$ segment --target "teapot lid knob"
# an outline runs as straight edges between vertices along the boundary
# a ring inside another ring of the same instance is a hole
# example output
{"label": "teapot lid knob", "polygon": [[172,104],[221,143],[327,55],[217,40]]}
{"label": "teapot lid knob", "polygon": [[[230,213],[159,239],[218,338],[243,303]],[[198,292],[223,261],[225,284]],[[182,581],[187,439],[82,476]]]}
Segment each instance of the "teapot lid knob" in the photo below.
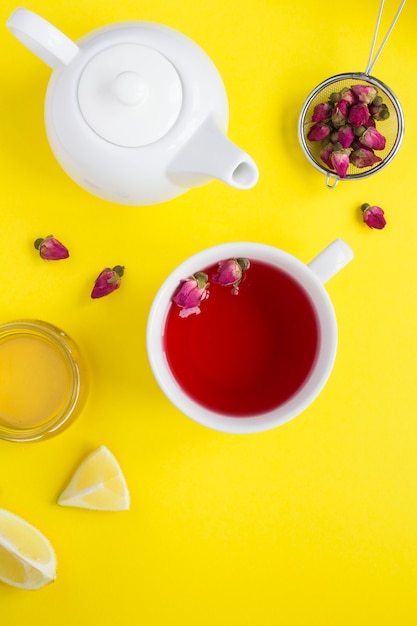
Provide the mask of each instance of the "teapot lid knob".
{"label": "teapot lid knob", "polygon": [[113,93],[119,101],[127,106],[131,106],[138,105],[142,100],[148,96],[148,87],[139,74],[132,71],[124,71],[116,76],[116,77],[113,81],[111,88]]}
{"label": "teapot lid knob", "polygon": [[182,83],[176,69],[167,58],[154,49],[142,45],[130,44],[118,44],[103,50],[94,56],[85,67],[81,75],[78,88],[78,102],[83,117],[92,130],[102,138],[116,145],[127,147],[139,147],[153,143],[163,137],[174,125],[181,111],[183,98]]}

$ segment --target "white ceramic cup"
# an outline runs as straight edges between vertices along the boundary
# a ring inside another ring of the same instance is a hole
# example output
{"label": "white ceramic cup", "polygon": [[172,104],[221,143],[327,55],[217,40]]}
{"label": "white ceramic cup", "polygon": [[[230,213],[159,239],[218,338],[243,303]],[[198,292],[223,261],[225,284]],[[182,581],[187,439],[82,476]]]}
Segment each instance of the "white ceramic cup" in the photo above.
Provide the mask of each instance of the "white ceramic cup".
{"label": "white ceramic cup", "polygon": [[[343,240],[337,238],[307,265],[283,250],[264,244],[249,242],[239,242],[222,244],[204,250],[190,257],[176,268],[163,283],[156,295],[149,314],[147,329],[147,349],[149,361],[155,377],[162,390],[171,402],[188,417],[209,428],[219,431],[238,434],[260,432],[276,427],[297,416],[311,404],[323,388],[332,370],[337,350],[337,325],[333,306],[323,285],[353,258],[353,252]],[[164,332],[167,314],[170,307],[172,297],[181,280],[224,259],[240,257],[261,261],[274,265],[291,275],[308,294],[316,313],[319,330],[319,344],[316,358],[311,372],[298,391],[283,404],[268,412],[246,417],[231,417],[208,409],[194,401],[180,386],[169,368],[164,349]]]}

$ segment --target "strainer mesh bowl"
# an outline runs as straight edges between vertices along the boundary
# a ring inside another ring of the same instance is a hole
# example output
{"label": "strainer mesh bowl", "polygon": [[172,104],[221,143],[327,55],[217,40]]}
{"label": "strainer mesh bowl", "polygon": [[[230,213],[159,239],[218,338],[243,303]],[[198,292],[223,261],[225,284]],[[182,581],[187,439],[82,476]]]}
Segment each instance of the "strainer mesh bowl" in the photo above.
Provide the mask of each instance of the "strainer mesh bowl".
{"label": "strainer mesh bowl", "polygon": [[[347,73],[334,76],[322,82],[313,90],[304,103],[299,119],[299,137],[301,145],[309,161],[320,171],[336,181],[363,178],[379,171],[391,161],[397,152],[402,141],[404,130],[404,120],[402,110],[397,98],[389,88],[380,80],[362,73]],[[390,115],[388,119],[376,122],[376,128],[386,139],[385,149],[374,152],[383,160],[370,167],[359,168],[350,163],[345,179],[340,179],[334,170],[330,169],[321,159],[319,155],[322,146],[320,141],[309,141],[306,136],[313,124],[311,120],[316,105],[328,101],[331,94],[358,84],[363,85],[371,85],[376,88],[384,103],[388,108]]]}

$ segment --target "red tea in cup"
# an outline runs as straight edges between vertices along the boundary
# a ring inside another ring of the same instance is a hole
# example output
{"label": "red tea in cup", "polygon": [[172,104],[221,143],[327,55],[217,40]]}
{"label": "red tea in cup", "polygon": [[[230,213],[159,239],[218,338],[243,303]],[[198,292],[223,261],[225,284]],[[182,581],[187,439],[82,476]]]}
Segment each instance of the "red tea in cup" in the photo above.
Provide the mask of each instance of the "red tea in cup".
{"label": "red tea in cup", "polygon": [[324,285],[353,258],[352,250],[342,239],[336,239],[307,264],[279,248],[256,242],[228,242],[204,249],[185,260],[170,273],[157,291],[149,313],[146,338],[148,358],[157,382],[167,398],[185,415],[202,425],[215,430],[236,434],[261,432],[281,425],[302,413],[315,399],[325,385],[332,370],[337,350],[337,324],[334,309]]}
{"label": "red tea in cup", "polygon": [[180,309],[173,301],[167,313],[163,339],[166,358],[172,374],[185,393],[197,403],[209,410],[232,417],[249,417],[271,411],[288,401],[304,384],[314,366],[320,339],[318,319],[312,302],[304,287],[287,272],[276,266],[260,260],[250,259],[249,268],[245,270],[237,292],[230,285],[224,286],[213,281],[218,269],[218,263],[201,269],[208,277],[208,297],[201,302],[200,313],[181,318]]}

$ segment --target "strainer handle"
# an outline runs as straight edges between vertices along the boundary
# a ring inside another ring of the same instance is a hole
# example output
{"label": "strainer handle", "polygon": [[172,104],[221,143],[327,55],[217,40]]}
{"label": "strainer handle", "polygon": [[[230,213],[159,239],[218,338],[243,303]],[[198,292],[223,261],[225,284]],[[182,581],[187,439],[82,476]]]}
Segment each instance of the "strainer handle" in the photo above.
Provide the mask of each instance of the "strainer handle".
{"label": "strainer handle", "polygon": [[406,1],[407,0],[402,0],[399,7],[389,28],[373,60],[372,57],[373,55],[383,9],[384,7],[384,0],[381,0],[372,42],[368,63],[368,64],[364,74],[368,76],[371,72],[383,49],[398,19]]}

